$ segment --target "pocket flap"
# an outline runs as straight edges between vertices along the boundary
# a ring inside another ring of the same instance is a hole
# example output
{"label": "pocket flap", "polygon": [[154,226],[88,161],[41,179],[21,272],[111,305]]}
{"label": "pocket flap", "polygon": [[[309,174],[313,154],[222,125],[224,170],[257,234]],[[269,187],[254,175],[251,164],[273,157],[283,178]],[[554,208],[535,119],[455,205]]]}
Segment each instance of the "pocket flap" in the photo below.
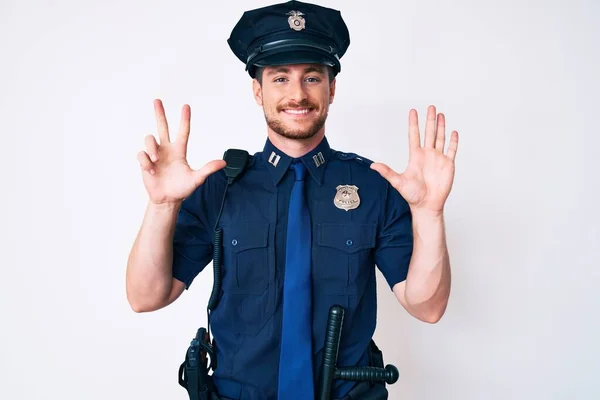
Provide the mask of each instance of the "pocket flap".
{"label": "pocket flap", "polygon": [[319,246],[331,247],[349,253],[353,253],[357,251],[375,247],[376,235],[376,225],[372,224],[338,224],[328,223],[318,225],[317,238],[317,242]]}
{"label": "pocket flap", "polygon": [[223,226],[223,246],[229,250],[235,253],[254,248],[259,248],[266,247],[268,243],[268,223],[256,222],[243,222],[233,225]]}

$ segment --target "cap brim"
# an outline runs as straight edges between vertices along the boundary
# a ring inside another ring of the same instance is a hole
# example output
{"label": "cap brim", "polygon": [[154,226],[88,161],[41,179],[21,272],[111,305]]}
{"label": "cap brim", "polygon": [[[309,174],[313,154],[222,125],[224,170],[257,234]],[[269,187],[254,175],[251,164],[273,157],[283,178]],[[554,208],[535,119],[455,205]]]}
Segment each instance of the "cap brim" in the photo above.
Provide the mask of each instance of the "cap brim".
{"label": "cap brim", "polygon": [[314,49],[308,50],[303,46],[296,49],[292,48],[288,48],[284,51],[279,51],[269,52],[262,55],[253,60],[252,65],[247,65],[246,68],[250,75],[254,77],[256,68],[259,67],[288,65],[293,64],[319,64],[329,66],[333,68],[335,75],[340,71],[340,65],[338,60],[330,54]]}
{"label": "cap brim", "polygon": [[258,59],[253,62],[253,65],[258,67],[287,65],[292,64],[321,64],[334,67],[336,63],[328,56],[315,51],[298,50],[296,51],[289,51],[267,55]]}

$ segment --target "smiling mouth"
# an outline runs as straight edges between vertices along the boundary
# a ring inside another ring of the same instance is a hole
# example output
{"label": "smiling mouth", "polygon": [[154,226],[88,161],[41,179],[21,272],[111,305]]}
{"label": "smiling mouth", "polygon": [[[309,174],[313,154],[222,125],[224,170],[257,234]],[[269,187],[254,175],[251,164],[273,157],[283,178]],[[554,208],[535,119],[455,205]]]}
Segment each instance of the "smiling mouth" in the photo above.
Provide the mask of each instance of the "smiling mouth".
{"label": "smiling mouth", "polygon": [[289,115],[298,116],[303,116],[308,114],[314,110],[311,108],[298,108],[296,109],[284,109],[281,111]]}

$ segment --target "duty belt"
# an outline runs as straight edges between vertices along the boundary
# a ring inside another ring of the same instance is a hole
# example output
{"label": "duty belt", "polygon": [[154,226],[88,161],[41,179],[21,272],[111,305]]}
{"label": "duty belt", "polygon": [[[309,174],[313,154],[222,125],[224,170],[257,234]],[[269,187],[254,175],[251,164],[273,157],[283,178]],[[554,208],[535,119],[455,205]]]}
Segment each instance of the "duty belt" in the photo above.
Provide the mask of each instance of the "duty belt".
{"label": "duty belt", "polygon": [[[331,400],[331,393],[334,379],[372,383],[383,382],[390,384],[395,383],[399,377],[398,369],[393,365],[388,364],[384,367],[381,359],[381,366],[337,367],[338,354],[344,316],[344,308],[338,305],[334,305],[330,308],[326,330],[325,343],[322,361],[322,366],[316,400]],[[210,400],[215,398],[216,390],[212,378],[209,374],[210,368],[214,371],[216,362],[214,345],[208,341],[209,336],[206,328],[200,328],[187,351],[185,359],[179,369],[179,384],[187,390],[190,400]],[[371,345],[377,348],[372,341]]]}

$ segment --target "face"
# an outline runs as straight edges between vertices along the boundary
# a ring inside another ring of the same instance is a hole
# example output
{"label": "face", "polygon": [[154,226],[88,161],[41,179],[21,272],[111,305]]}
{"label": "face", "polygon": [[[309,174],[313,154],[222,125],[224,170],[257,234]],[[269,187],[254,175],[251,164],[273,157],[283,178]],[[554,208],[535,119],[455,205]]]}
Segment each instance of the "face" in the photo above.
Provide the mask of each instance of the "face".
{"label": "face", "polygon": [[268,127],[274,132],[286,138],[299,140],[308,139],[323,132],[324,125],[328,114],[329,106],[333,101],[335,90],[335,80],[330,83],[328,72],[326,68],[320,65],[312,64],[304,64],[300,65],[292,65],[268,67],[264,68],[262,75],[262,84],[255,79],[253,83],[254,94],[258,105],[262,106]]}

